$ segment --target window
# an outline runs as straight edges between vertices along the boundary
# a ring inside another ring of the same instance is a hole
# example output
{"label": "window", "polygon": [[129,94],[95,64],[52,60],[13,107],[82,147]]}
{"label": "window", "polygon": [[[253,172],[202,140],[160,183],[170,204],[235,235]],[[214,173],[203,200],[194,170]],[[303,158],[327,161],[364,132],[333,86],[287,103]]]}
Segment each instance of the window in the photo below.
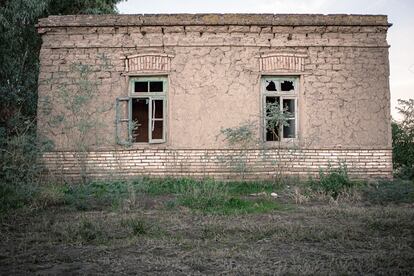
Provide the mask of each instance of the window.
{"label": "window", "polygon": [[281,76],[279,77],[267,76],[262,78],[261,89],[262,93],[264,134],[263,132],[264,141],[279,141],[297,138],[297,100],[299,92],[298,84],[299,82],[297,77],[285,77]]}
{"label": "window", "polygon": [[129,97],[117,98],[116,107],[116,132],[117,142],[121,144],[140,143],[162,143],[166,141],[166,112],[167,82],[167,77],[132,77],[129,83]]}

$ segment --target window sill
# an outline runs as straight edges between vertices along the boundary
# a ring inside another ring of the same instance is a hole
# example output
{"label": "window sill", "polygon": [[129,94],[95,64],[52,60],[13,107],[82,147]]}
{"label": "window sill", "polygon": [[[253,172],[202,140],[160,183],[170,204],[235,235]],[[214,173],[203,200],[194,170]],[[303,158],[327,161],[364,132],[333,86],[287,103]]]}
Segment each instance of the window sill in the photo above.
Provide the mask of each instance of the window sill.
{"label": "window sill", "polygon": [[290,149],[299,147],[299,139],[297,138],[286,138],[281,141],[264,141],[263,144],[268,148],[283,148]]}

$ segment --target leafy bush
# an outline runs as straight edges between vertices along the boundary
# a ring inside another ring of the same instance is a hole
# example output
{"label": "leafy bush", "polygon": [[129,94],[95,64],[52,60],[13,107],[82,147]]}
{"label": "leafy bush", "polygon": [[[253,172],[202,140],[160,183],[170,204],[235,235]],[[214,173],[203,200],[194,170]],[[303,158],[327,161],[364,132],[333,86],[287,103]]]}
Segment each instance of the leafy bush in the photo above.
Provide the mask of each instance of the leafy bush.
{"label": "leafy bush", "polygon": [[319,180],[310,179],[309,183],[311,187],[315,190],[319,190],[323,192],[327,195],[331,196],[335,199],[343,192],[355,185],[355,183],[350,180],[348,176],[346,164],[340,163],[339,167],[335,168],[330,165],[325,173],[321,168],[319,174]]}
{"label": "leafy bush", "polygon": [[42,140],[36,133],[37,105],[38,99],[37,94],[39,71],[39,55],[41,40],[35,26],[39,18],[55,14],[116,13],[116,4],[122,0],[63,1],[35,0],[9,0],[0,2],[0,131],[0,211],[3,213],[16,208],[22,207],[31,202],[37,192],[38,184],[41,180],[42,166],[37,161],[44,150],[50,149],[50,143]]}
{"label": "leafy bush", "polygon": [[14,118],[13,127],[0,128],[0,210],[3,212],[22,207],[32,200],[41,180],[42,172],[42,165],[38,160],[39,156],[46,150],[50,150],[52,147],[51,143],[44,142],[34,133],[35,124],[29,121],[25,121],[23,117],[18,118]]}
{"label": "leafy bush", "polygon": [[392,121],[392,129],[393,161],[394,168],[396,176],[406,179],[414,179],[414,99],[410,99],[406,101],[404,100],[398,100],[400,107],[397,108],[403,117],[401,122]]}
{"label": "leafy bush", "polygon": [[245,174],[248,169],[248,150],[253,145],[257,143],[255,135],[255,126],[253,122],[247,121],[239,126],[232,128],[225,128],[220,130],[220,134],[224,136],[224,141],[231,147],[236,148],[239,150],[232,154],[228,154],[222,157],[221,161],[240,174],[241,178],[243,179]]}

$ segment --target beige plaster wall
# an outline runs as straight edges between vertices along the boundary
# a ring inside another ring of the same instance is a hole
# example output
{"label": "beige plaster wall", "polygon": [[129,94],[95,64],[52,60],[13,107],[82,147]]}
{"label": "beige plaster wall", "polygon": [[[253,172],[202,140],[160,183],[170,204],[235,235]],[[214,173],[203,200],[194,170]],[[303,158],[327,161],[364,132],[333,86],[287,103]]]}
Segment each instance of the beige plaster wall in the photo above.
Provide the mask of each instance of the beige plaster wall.
{"label": "beige plaster wall", "polygon": [[[158,25],[153,17],[146,26],[144,22],[116,25],[115,21],[97,17],[75,17],[49,18],[40,22],[39,28],[43,41],[40,57],[41,64],[39,80],[39,133],[47,136],[55,142],[57,150],[72,150],[71,138],[49,124],[51,116],[44,113],[43,102],[47,96],[53,100],[61,86],[71,87],[76,77],[70,70],[70,64],[79,62],[91,65],[95,71],[92,75],[93,80],[98,82],[99,95],[95,102],[98,107],[108,103],[113,106],[98,116],[104,127],[96,130],[102,142],[99,147],[109,149],[115,147],[115,98],[128,95],[128,77],[123,58],[128,55],[150,52],[172,54],[171,70],[164,72],[143,71],[129,74],[136,75],[152,75],[167,74],[169,80],[168,103],[168,136],[166,144],[150,145],[134,145],[134,147],[180,149],[214,149],[225,148],[226,144],[218,136],[221,128],[237,126],[249,119],[257,123],[257,135],[259,139],[261,108],[260,81],[262,75],[290,74],[300,76],[301,90],[299,97],[299,143],[308,148],[391,149],[388,48],[386,37],[387,26],[386,17],[339,17],[319,16],[316,21],[310,16],[297,16],[289,21],[291,25],[279,24],[277,20],[259,22],[248,19],[238,26],[232,20],[214,21],[219,25],[208,25],[206,21],[189,21],[182,25],[175,21],[159,21]],[[304,71],[260,71],[258,55],[276,51],[299,51],[306,54]],[[111,66],[101,71],[102,54]],[[52,112],[59,109],[59,104],[52,104]],[[300,25],[301,19],[309,25]],[[119,23],[125,18],[120,16]]]}

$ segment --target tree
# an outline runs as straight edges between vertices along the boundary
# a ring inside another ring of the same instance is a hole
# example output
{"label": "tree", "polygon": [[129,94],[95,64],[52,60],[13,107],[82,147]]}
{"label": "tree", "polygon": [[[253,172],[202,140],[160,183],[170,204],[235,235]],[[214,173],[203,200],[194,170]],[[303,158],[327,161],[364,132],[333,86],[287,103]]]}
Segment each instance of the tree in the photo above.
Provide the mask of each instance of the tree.
{"label": "tree", "polygon": [[36,134],[37,91],[39,67],[39,53],[41,45],[41,40],[35,26],[39,18],[46,17],[50,15],[79,14],[94,14],[117,13],[116,4],[123,0],[0,0],[0,130],[0,201],[7,197],[6,194],[27,184],[32,186],[40,172],[36,159],[46,145],[49,150],[49,145],[44,141],[40,141]]}
{"label": "tree", "polygon": [[14,126],[21,127],[19,119],[25,121],[33,119],[36,115],[37,103],[37,82],[39,67],[39,61],[38,57],[41,44],[41,40],[36,30],[35,25],[39,18],[51,15],[74,14],[94,14],[117,13],[116,4],[123,0],[1,0],[0,5],[0,81],[1,85],[0,89],[0,123],[3,124],[7,131],[13,133]]}
{"label": "tree", "polygon": [[392,132],[393,158],[393,164],[396,171],[397,176],[405,178],[414,179],[414,99],[407,100],[397,100],[400,106],[396,108],[403,117],[401,122],[392,121]]}

